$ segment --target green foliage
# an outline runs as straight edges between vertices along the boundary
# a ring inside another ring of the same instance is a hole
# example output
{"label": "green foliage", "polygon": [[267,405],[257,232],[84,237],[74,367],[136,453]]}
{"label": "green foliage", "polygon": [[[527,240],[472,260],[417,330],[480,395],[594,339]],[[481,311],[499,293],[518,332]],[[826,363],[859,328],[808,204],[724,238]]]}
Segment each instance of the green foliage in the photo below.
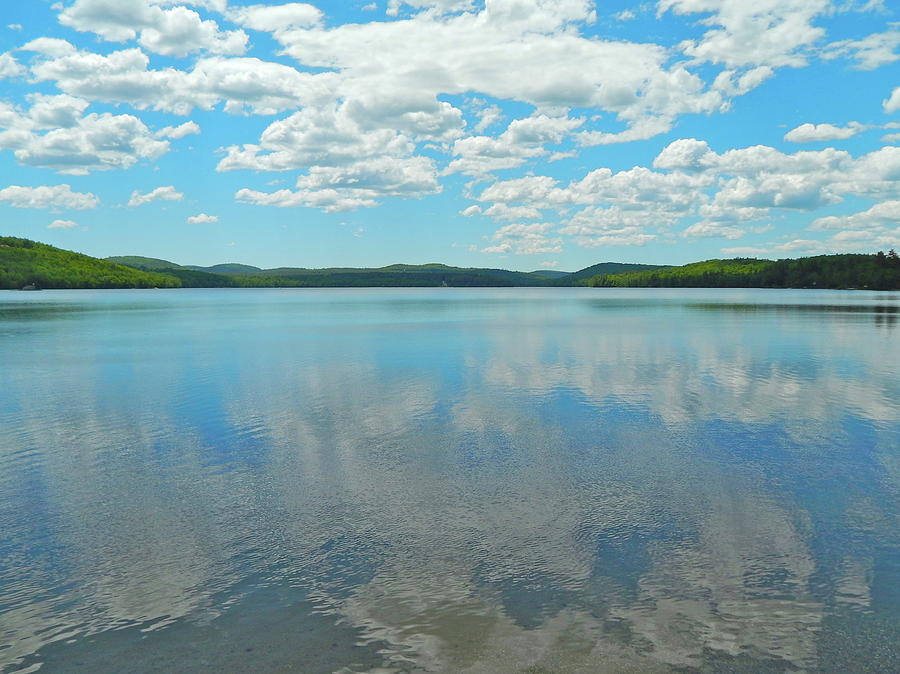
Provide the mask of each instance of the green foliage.
{"label": "green foliage", "polygon": [[590,280],[599,275],[608,275],[656,269],[661,269],[662,267],[656,265],[652,265],[629,263],[622,263],[607,262],[594,265],[553,280],[551,285],[558,286],[579,286],[588,285]]}
{"label": "green foliage", "polygon": [[185,266],[185,268],[197,271],[220,274],[237,274],[261,272],[260,268],[253,266],[234,263],[224,263],[206,267],[195,266],[191,265]]}
{"label": "green foliage", "polygon": [[197,271],[191,269],[181,268],[169,268],[160,271],[167,275],[176,277],[181,283],[181,287],[192,288],[240,287],[239,283],[229,276],[219,274]]}
{"label": "green foliage", "polygon": [[883,290],[900,289],[900,259],[881,253],[877,255],[846,254],[842,255],[826,255],[804,258],[773,261],[748,258],[725,260],[714,259],[682,266],[635,272],[594,276],[588,284],[595,287],[749,287],[772,288],[823,288],[827,289],[862,288]]}
{"label": "green foliage", "polygon": [[0,237],[0,289],[19,289],[31,283],[43,289],[82,288],[151,288],[178,287],[182,284],[179,279],[163,274],[144,272],[128,267],[25,239],[12,237]]}
{"label": "green foliage", "polygon": [[146,271],[155,271],[166,270],[176,268],[182,268],[180,265],[166,260],[140,256],[116,256],[105,258],[105,261]]}
{"label": "green foliage", "polygon": [[456,287],[503,287],[548,285],[552,279],[536,274],[495,269],[463,268],[434,263],[419,265],[396,264],[378,268],[327,268],[321,269],[289,268],[261,269],[247,265],[227,264],[204,267],[186,265],[180,266],[160,260],[135,256],[109,258],[142,270],[154,269],[180,278],[184,287],[439,287],[445,285]]}
{"label": "green foliage", "polygon": [[745,258],[707,260],[678,267],[617,263],[603,263],[563,276],[538,272],[527,273],[496,269],[462,268],[433,263],[422,265],[397,264],[375,269],[336,268],[320,269],[282,268],[265,270],[250,266],[231,263],[209,267],[184,266],[154,258],[126,256],[101,260],[24,239],[0,236],[0,289],[17,289],[32,283],[41,288],[252,287],[468,287],[569,286],[581,285],[625,287],[755,287],[900,289],[900,258],[893,250],[872,255],[832,255],[774,261]]}

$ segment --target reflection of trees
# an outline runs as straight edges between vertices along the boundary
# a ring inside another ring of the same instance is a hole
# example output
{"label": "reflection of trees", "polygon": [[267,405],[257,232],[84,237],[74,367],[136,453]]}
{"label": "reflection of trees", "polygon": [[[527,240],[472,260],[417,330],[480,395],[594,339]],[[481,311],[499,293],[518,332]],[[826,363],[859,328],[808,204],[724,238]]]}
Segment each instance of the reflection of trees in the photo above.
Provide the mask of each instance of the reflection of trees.
{"label": "reflection of trees", "polygon": [[[172,359],[164,348],[124,371],[99,352],[84,357],[61,385],[51,363],[20,394],[46,401],[40,410],[20,404],[21,430],[15,438],[0,439],[0,457],[28,445],[41,449],[39,487],[54,518],[46,534],[64,559],[25,579],[8,570],[5,577],[27,597],[13,617],[23,649],[35,649],[49,621],[84,633],[126,624],[211,619],[222,607],[222,596],[238,602],[240,578],[296,586],[327,613],[357,628],[399,664],[477,672],[514,665],[590,671],[598,661],[648,671],[703,664],[711,654],[781,660],[803,669],[817,666],[817,635],[832,604],[863,610],[871,603],[872,546],[851,548],[825,570],[836,578],[832,595],[824,596],[811,580],[823,567],[810,543],[817,505],[805,502],[801,483],[827,462],[869,461],[881,482],[851,481],[829,526],[885,537],[896,514],[863,492],[900,490],[900,471],[889,449],[896,436],[899,364],[885,357],[887,333],[836,319],[810,327],[786,314],[749,320],[721,311],[696,328],[669,309],[638,315],[626,310],[581,312],[565,306],[538,321],[454,325],[444,305],[442,327],[404,331],[380,325],[349,332],[240,335],[244,352],[236,354],[230,337],[197,335],[192,360]],[[846,457],[838,439],[847,415],[867,425],[872,441],[865,458]],[[69,582],[77,599],[70,608],[40,602],[40,591]],[[21,532],[33,526],[23,517],[13,521]]]}

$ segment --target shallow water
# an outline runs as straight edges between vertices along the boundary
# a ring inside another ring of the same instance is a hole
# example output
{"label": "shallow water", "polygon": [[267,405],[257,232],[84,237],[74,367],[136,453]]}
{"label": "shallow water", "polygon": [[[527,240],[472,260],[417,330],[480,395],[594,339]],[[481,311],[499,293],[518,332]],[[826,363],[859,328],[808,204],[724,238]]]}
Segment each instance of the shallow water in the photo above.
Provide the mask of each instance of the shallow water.
{"label": "shallow water", "polygon": [[0,672],[443,671],[463,672],[889,671],[900,659],[900,293],[825,291],[604,289],[238,290],[0,292]]}

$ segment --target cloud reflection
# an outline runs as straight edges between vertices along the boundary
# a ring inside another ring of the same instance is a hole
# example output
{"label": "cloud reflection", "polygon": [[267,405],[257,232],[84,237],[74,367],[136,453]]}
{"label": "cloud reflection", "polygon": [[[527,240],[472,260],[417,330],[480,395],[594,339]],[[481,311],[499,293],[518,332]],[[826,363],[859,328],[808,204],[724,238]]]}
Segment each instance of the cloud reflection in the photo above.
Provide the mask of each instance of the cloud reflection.
{"label": "cloud reflection", "polygon": [[[3,423],[16,419],[15,432],[0,439],[2,525],[9,531],[2,570],[5,644],[0,662],[23,662],[47,643],[137,624],[169,630],[241,610],[257,586],[289,587],[381,650],[387,666],[402,670],[504,671],[532,666],[577,671],[703,667],[714,659],[755,658],[807,669],[819,666],[819,643],[840,611],[871,611],[880,550],[896,549],[900,473],[896,459],[900,365],[890,355],[893,335],[842,312],[699,311],[678,301],[653,307],[586,302],[575,294],[565,299],[478,303],[392,299],[390,307],[330,304],[323,322],[322,306],[297,298],[267,305],[245,323],[213,307],[183,322],[177,339],[156,326],[158,315],[127,313],[125,327],[110,336],[104,314],[86,315],[59,334],[43,324],[20,368],[9,359]],[[837,543],[849,540],[838,559],[820,543],[823,530]],[[817,488],[841,493],[827,508],[815,496]]]}

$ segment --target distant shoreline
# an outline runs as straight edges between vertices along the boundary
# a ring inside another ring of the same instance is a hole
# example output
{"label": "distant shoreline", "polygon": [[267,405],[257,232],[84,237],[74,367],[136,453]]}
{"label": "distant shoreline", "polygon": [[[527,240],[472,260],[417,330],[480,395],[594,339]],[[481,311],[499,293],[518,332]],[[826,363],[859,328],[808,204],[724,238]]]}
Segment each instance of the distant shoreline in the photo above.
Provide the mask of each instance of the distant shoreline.
{"label": "distant shoreline", "polygon": [[628,287],[883,290],[900,290],[900,258],[893,250],[871,254],[842,254],[775,260],[750,258],[714,259],[677,266],[665,266],[630,263],[602,262],[571,273],[548,270],[525,272],[486,268],[464,268],[435,263],[416,265],[397,264],[378,268],[288,268],[262,269],[249,265],[230,263],[211,266],[181,265],[166,260],[136,256],[98,258],[15,237],[0,237],[0,289],[66,289],[298,287],[315,288],[483,287]]}

